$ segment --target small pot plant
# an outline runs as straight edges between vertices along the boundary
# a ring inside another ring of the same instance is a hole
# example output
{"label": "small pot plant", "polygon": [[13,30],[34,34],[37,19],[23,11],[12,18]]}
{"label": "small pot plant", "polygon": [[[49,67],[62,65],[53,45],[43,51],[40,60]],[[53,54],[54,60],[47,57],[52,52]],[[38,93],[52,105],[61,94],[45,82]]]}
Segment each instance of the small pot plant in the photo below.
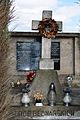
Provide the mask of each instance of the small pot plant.
{"label": "small pot plant", "polygon": [[33,95],[34,101],[36,106],[43,106],[42,99],[43,101],[43,93],[40,91],[38,90],[34,92]]}

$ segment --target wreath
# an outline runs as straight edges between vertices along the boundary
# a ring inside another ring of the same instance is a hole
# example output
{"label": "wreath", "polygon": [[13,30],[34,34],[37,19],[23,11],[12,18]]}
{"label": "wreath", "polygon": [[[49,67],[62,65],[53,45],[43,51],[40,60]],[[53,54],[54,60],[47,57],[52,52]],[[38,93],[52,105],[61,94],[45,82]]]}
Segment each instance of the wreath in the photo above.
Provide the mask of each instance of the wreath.
{"label": "wreath", "polygon": [[58,31],[58,26],[55,20],[53,19],[44,19],[42,22],[41,20],[38,26],[39,33],[44,37],[49,39],[56,36],[56,35]]}

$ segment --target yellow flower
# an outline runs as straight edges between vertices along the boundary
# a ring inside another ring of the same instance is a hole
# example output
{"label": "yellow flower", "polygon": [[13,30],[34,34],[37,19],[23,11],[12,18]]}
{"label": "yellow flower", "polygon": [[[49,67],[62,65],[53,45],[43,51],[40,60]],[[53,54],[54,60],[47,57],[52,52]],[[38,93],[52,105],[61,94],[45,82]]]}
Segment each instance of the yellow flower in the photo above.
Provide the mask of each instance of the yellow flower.
{"label": "yellow flower", "polygon": [[33,96],[35,100],[42,100],[43,98],[43,93],[40,91],[38,90],[34,92]]}

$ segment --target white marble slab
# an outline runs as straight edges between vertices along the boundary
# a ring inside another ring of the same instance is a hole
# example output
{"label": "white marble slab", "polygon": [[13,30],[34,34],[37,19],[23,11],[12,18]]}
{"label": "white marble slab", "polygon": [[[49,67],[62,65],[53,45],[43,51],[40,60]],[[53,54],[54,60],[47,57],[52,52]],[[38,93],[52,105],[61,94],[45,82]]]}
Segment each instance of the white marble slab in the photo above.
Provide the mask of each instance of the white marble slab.
{"label": "white marble slab", "polygon": [[39,68],[42,69],[54,69],[54,61],[53,60],[48,58],[45,58],[40,60],[40,64]]}
{"label": "white marble slab", "polygon": [[33,119],[37,119],[37,120],[41,119],[45,119],[46,120],[46,119],[51,120],[56,120],[54,119],[59,120],[66,120],[64,119],[71,120],[80,120],[80,117],[70,116],[43,116],[41,117],[33,117]]}

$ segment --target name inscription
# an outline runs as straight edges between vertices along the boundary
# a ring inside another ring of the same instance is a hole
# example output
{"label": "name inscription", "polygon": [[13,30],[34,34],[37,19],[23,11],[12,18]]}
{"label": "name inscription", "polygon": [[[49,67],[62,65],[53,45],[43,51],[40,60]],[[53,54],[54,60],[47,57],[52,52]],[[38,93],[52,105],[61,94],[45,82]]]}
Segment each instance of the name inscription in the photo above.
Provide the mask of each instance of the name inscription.
{"label": "name inscription", "polygon": [[11,116],[20,117],[26,117],[24,116],[32,117],[39,116],[37,117],[44,116],[56,116],[54,115],[59,116],[74,116],[74,111],[72,110],[53,110],[49,111],[45,110],[46,111],[42,110],[29,110],[25,111],[15,111],[12,113],[10,114],[14,114]]}

